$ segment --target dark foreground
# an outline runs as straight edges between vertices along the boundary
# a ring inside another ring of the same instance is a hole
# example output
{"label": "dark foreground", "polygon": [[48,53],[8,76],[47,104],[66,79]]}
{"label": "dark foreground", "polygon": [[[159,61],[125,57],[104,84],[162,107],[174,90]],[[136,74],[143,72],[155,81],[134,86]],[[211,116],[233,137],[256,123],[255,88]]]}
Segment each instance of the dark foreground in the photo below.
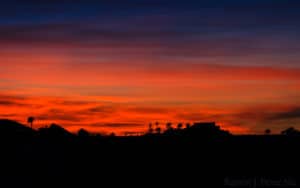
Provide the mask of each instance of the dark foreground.
{"label": "dark foreground", "polygon": [[300,136],[233,136],[224,134],[208,135],[202,135],[192,134],[188,136],[175,134],[163,135],[156,134],[139,137],[107,137],[83,135],[79,136],[72,135],[62,131],[42,131],[38,133],[29,131],[19,130],[4,133],[0,127],[1,166],[0,187],[113,187],[119,186],[128,187],[262,187],[299,187],[299,178],[300,160],[298,152],[300,144]]}

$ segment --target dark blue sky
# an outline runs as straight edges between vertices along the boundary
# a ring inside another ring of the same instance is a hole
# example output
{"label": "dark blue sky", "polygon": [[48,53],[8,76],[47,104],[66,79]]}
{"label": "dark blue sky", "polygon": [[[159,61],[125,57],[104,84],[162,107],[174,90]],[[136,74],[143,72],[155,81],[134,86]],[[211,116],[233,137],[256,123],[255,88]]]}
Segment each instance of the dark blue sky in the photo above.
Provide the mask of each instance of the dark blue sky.
{"label": "dark blue sky", "polygon": [[[35,0],[27,1],[2,1],[0,9],[0,42],[20,46],[30,43],[36,46],[47,44],[56,44],[60,42],[68,43],[73,45],[86,46],[102,44],[116,46],[120,48],[134,48],[138,46],[149,46],[161,49],[156,55],[165,57],[176,56],[176,58],[214,56],[234,56],[257,55],[262,54],[267,56],[271,54],[282,57],[288,57],[285,63],[293,66],[297,65],[294,57],[299,50],[300,16],[300,2],[288,0],[283,1],[269,0],[262,1],[238,0],[201,1],[147,0],[134,0],[128,1],[120,0],[98,1],[73,1],[69,0],[61,1],[56,0],[42,1]],[[206,48],[215,49],[215,52],[207,52]]]}
{"label": "dark blue sky", "polygon": [[26,1],[1,1],[1,23],[38,23],[59,22],[98,21],[100,25],[105,21],[111,20],[120,21],[117,19],[126,18],[156,16],[168,16],[173,20],[178,20],[179,23],[186,22],[202,23],[208,22],[213,24],[217,21],[228,26],[233,23],[249,25],[257,23],[258,25],[265,24],[283,24],[283,21],[289,24],[294,23],[299,17],[300,2],[285,0],[279,1],[263,0],[257,1],[241,0],[197,1],[155,0],[130,0],[88,1],[55,1],[40,1],[36,0]]}

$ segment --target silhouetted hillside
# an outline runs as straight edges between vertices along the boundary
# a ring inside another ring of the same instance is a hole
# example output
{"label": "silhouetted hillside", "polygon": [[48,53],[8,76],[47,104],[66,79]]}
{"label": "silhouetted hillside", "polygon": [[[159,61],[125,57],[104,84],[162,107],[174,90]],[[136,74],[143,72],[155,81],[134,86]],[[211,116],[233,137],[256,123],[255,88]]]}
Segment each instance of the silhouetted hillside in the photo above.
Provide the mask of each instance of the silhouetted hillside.
{"label": "silhouetted hillside", "polygon": [[68,138],[74,136],[76,136],[69,132],[65,129],[59,125],[55,124],[52,124],[48,127],[44,127],[39,129],[38,132],[41,137],[55,139],[61,139]]}
{"label": "silhouetted hillside", "polygon": [[185,127],[179,126],[175,128],[169,125],[167,131],[155,132],[150,132],[143,136],[103,136],[91,134],[85,130],[80,130],[77,135],[67,131],[59,125],[53,124],[35,131],[14,121],[6,120],[1,120],[0,126],[1,134],[1,172],[5,175],[0,178],[1,182],[9,183],[11,187],[69,187],[73,186],[90,187],[100,187],[106,185],[118,185],[114,182],[120,183],[124,186],[142,185],[138,181],[145,185],[157,187],[159,185],[165,187],[175,186],[186,187],[229,187],[230,180],[239,180],[243,178],[289,178],[293,180],[299,180],[297,171],[300,167],[298,161],[300,157],[298,153],[300,142],[300,137],[294,134],[272,135],[261,135],[235,136],[223,130],[214,123],[197,123]]}
{"label": "silhouetted hillside", "polygon": [[18,138],[31,137],[35,135],[36,133],[36,131],[26,126],[15,121],[6,119],[2,119],[1,121],[0,119],[0,137],[3,138]]}

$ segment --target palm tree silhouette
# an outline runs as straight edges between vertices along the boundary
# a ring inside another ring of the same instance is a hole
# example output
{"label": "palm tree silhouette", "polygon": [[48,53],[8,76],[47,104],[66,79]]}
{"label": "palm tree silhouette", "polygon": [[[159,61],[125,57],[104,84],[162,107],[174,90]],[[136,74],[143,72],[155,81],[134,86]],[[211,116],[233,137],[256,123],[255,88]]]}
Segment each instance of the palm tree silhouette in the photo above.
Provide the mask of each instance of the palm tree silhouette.
{"label": "palm tree silhouette", "polygon": [[161,132],[161,128],[159,126],[159,122],[157,120],[155,123],[155,132],[158,134],[162,133]]}
{"label": "palm tree silhouette", "polygon": [[33,127],[33,123],[35,119],[35,118],[31,116],[29,117],[28,118],[27,123],[30,123],[31,129]]}
{"label": "palm tree silhouette", "polygon": [[149,126],[148,133],[152,134],[153,132],[152,123],[149,123]]}
{"label": "palm tree silhouette", "polygon": [[161,128],[159,127],[158,126],[155,130],[157,134],[161,134]]}
{"label": "palm tree silhouette", "polygon": [[172,123],[170,122],[169,121],[166,125],[166,129],[169,130],[173,129],[172,128]]}

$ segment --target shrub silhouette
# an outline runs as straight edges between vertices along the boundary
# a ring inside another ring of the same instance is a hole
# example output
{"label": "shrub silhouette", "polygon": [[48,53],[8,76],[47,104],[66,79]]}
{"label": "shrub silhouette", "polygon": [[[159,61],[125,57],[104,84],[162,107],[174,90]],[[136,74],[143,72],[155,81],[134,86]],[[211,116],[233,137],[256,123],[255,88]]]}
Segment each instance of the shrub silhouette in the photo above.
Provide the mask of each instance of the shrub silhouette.
{"label": "shrub silhouette", "polygon": [[265,135],[270,135],[271,134],[271,130],[269,129],[267,129],[264,131]]}
{"label": "shrub silhouette", "polygon": [[86,138],[90,136],[90,133],[86,130],[82,128],[78,131],[77,135],[80,137],[85,138]]}
{"label": "shrub silhouette", "polygon": [[292,127],[288,128],[282,131],[281,133],[282,135],[291,136],[300,136],[300,131],[294,128],[295,127]]}

